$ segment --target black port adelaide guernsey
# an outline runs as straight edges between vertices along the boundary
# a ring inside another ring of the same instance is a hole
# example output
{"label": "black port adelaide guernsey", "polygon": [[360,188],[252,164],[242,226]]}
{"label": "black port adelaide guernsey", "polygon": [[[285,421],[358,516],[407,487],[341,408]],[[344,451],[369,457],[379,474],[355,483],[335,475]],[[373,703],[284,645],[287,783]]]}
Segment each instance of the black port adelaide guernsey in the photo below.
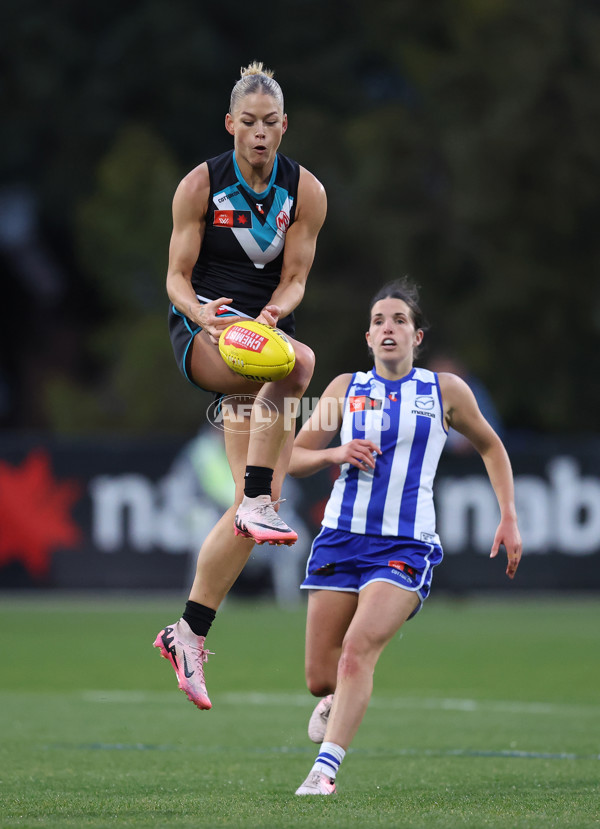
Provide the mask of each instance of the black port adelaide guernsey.
{"label": "black port adelaide guernsey", "polygon": [[[272,174],[266,189],[260,193],[253,191],[244,180],[235,159],[234,151],[231,150],[207,161],[210,179],[210,191],[205,230],[200,253],[192,274],[192,285],[200,299],[214,299],[224,296],[233,298],[232,308],[255,318],[268,302],[280,279],[286,234],[295,217],[300,167],[298,163],[278,153],[275,159]],[[291,314],[278,322],[278,327],[290,334],[294,335],[294,318]]]}

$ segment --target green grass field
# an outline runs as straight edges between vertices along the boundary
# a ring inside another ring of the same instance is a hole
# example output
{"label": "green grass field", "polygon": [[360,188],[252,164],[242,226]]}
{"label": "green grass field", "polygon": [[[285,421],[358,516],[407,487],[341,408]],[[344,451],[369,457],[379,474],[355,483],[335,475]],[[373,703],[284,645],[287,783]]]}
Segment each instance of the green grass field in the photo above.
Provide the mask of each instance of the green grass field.
{"label": "green grass field", "polygon": [[1,597],[0,762],[0,826],[5,827],[413,827],[500,827],[509,829],[600,826],[600,603],[594,599],[537,599],[522,595],[505,602],[490,598],[454,601],[435,596],[389,647],[377,668],[372,705],[338,776],[338,795],[333,798],[295,798],[293,792],[309,771],[316,752],[306,735],[306,723],[314,704],[303,684],[304,609],[282,610],[270,604],[228,601],[219,614],[208,643],[214,654],[207,665],[207,682],[214,708],[199,713],[176,688],[174,672],[151,646],[158,629],[179,617],[184,599],[167,597],[124,598]]}

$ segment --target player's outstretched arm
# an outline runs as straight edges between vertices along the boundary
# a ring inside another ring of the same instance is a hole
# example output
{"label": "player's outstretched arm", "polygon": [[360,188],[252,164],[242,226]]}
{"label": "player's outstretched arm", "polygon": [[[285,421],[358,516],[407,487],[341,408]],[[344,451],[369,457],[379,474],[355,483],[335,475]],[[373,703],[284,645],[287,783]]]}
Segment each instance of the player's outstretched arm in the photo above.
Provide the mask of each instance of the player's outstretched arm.
{"label": "player's outstretched arm", "polygon": [[514,578],[522,553],[522,544],[518,527],[514,496],[514,481],[509,457],[501,440],[481,413],[472,391],[462,379],[452,374],[441,373],[439,376],[445,415],[446,423],[468,438],[483,459],[492,486],[499,504],[501,516],[500,522],[496,531],[490,557],[496,557],[502,544],[506,549],[508,560],[506,573],[510,579]]}

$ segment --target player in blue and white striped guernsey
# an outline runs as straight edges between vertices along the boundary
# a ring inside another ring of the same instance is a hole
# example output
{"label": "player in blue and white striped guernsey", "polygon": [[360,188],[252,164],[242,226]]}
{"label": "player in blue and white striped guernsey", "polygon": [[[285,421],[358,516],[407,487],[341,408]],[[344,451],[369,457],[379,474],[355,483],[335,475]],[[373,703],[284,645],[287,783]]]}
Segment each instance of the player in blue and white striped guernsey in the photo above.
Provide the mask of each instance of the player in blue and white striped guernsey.
{"label": "player in blue and white striped guernsey", "polygon": [[[426,328],[415,285],[405,279],[385,286],[372,300],[367,341],[375,362],[372,371],[339,375],[329,384],[315,410],[296,438],[289,471],[294,477],[304,477],[331,466],[341,466],[327,504],[321,530],[313,544],[302,588],[309,590],[306,641],[306,677],[309,690],[321,699],[309,722],[309,737],[322,746],[308,777],[295,793],[299,795],[333,795],[337,771],[366,711],[372,691],[374,668],[383,649],[405,622],[417,613],[430,591],[433,569],[444,556],[436,530],[432,483],[450,426],[468,438],[482,456],[502,514],[490,554],[495,558],[502,543],[508,555],[507,576],[514,578],[521,555],[521,543],[516,516],[511,465],[501,440],[483,416],[468,385],[455,374],[438,374],[412,365]],[[328,446],[339,431],[340,446]]]}
{"label": "player in blue and white striped guernsey", "polygon": [[424,369],[412,368],[409,374],[398,380],[386,380],[374,371],[354,373],[346,394],[347,402],[339,438],[343,444],[360,438],[372,440],[381,454],[373,475],[350,465],[344,467],[335,484],[326,509],[323,525],[330,528],[371,535],[406,536],[437,542],[432,494],[432,484],[447,434],[443,421],[440,389],[436,375]]}

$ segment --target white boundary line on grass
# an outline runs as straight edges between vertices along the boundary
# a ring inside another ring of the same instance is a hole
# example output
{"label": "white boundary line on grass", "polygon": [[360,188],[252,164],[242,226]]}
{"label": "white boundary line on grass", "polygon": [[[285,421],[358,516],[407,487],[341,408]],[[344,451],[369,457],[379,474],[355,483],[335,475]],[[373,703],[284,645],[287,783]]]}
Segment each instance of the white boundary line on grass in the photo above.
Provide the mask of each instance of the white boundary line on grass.
{"label": "white boundary line on grass", "polygon": [[[375,757],[444,757],[565,760],[600,760],[600,755],[592,754],[585,755],[566,752],[545,752],[516,750],[456,749],[371,749],[350,747],[349,753]],[[67,743],[41,746],[45,750],[124,751],[158,751],[162,752],[201,751],[203,755],[227,753],[233,751],[231,746],[214,745],[210,746],[205,745],[193,747],[171,744],[117,743],[94,743],[77,745]],[[314,756],[315,748],[304,746],[273,746],[267,747],[245,746],[236,749],[239,755],[248,754],[252,755],[289,754],[310,754]]]}
{"label": "white boundary line on grass", "polygon": [[[480,700],[455,698],[415,697],[390,697],[374,696],[370,702],[370,708],[390,710],[411,710],[450,711],[467,713],[484,712],[532,715],[530,714],[547,715],[566,714],[600,716],[600,705],[555,702],[551,703],[499,700]],[[314,699],[307,693],[224,692],[213,696],[213,701],[223,705],[246,705],[262,707],[270,706],[311,708],[314,704]],[[172,699],[176,692],[152,692],[140,690],[89,690],[81,693],[82,700],[92,703],[107,703],[138,704],[144,702]]]}

